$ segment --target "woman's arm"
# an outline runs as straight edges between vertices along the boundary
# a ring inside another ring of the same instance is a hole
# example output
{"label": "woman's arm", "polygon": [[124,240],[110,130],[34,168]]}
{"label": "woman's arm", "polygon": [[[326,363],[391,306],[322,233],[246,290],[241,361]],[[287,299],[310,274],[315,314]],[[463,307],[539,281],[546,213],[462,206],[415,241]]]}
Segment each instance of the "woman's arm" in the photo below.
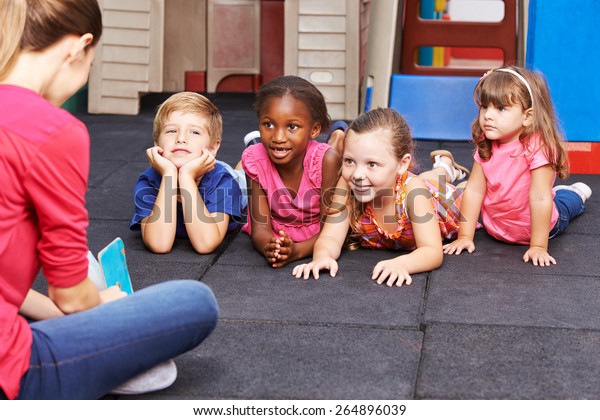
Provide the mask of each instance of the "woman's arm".
{"label": "woman's arm", "polygon": [[64,314],[50,298],[30,288],[19,310],[21,314],[33,320],[37,321],[63,316]]}
{"label": "woman's arm", "polygon": [[487,186],[486,179],[480,164],[475,162],[468,181],[462,196],[461,209],[460,207],[461,219],[459,226],[458,238],[454,241],[443,246],[444,253],[449,254],[460,254],[462,250],[466,249],[471,254],[475,249],[473,240],[480,212]]}
{"label": "woman's arm", "polygon": [[75,286],[64,288],[57,287],[50,285],[48,287],[49,297],[63,313],[67,314],[84,311],[100,304],[101,302],[100,295],[96,287],[88,277]]}
{"label": "woman's arm", "polygon": [[413,177],[407,187],[407,207],[408,215],[411,221],[416,243],[416,249],[409,253],[390,260],[385,260],[378,263],[373,270],[372,279],[381,284],[385,281],[389,287],[395,283],[399,288],[405,281],[408,286],[412,281],[411,274],[437,269],[441,264],[443,259],[442,240],[438,222],[433,206],[430,192],[420,178]]}
{"label": "woman's arm", "polygon": [[531,235],[530,246],[522,258],[526,262],[532,261],[533,265],[548,266],[556,263],[555,259],[548,254],[548,241],[553,208],[552,186],[554,179],[554,172],[550,165],[545,165],[531,171],[531,183],[529,195],[531,230]]}
{"label": "woman's arm", "polygon": [[125,292],[121,291],[119,287],[115,286],[99,291],[91,280],[87,277],[82,281],[73,287],[64,288],[48,285],[49,299],[56,305],[59,310],[65,314],[80,312],[90,309],[100,304],[107,303],[128,296]]}

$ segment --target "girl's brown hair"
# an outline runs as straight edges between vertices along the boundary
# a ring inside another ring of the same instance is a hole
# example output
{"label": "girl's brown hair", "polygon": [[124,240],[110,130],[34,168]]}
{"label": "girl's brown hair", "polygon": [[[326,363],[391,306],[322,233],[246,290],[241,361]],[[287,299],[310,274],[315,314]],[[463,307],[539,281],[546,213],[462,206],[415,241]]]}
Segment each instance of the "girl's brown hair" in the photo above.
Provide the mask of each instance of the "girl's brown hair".
{"label": "girl's brown hair", "polygon": [[[412,157],[408,170],[412,170],[415,154],[415,146],[411,134],[409,125],[403,117],[396,111],[390,108],[376,108],[357,117],[350,125],[348,130],[358,134],[368,133],[379,130],[383,130],[385,136],[389,137],[390,149],[393,155],[398,161],[402,160],[405,155],[409,153]],[[346,245],[347,248],[352,249],[356,248],[358,244],[358,237],[362,231],[358,218],[364,213],[365,205],[356,200],[349,190],[347,193],[347,203],[348,215],[351,229],[354,234],[349,235]]]}
{"label": "girl's brown hair", "polygon": [[96,0],[0,0],[0,78],[4,77],[14,63],[20,51],[25,50],[40,51],[60,40],[63,36],[73,34],[81,36],[88,33],[93,34],[93,40],[88,47],[96,45],[102,33],[102,15]]}
{"label": "girl's brown hair", "polygon": [[[569,173],[568,158],[564,140],[552,102],[545,77],[540,73],[516,66],[507,66],[506,69],[516,72],[526,80],[531,90],[531,95],[526,84],[511,72],[493,70],[486,74],[478,83],[474,92],[474,99],[479,108],[487,108],[490,104],[497,108],[518,105],[524,110],[533,108],[533,124],[524,128],[519,138],[526,151],[530,146],[526,141],[532,133],[538,133],[544,144],[544,153],[554,171],[562,178],[567,178]],[[490,159],[491,155],[492,141],[486,138],[479,124],[479,117],[472,123],[472,136],[477,148],[478,155],[485,161]]]}

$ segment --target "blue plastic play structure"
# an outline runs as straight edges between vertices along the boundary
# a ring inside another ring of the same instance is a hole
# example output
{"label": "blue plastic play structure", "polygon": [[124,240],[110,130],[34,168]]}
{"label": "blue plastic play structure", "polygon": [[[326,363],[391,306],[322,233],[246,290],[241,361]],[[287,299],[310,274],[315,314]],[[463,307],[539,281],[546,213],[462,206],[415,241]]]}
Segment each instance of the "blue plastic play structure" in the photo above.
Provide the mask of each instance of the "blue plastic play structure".
{"label": "blue plastic play structure", "polygon": [[[600,0],[530,0],[527,38],[526,67],[541,71],[546,76],[559,118],[569,141],[587,141],[600,142],[600,119],[595,113],[600,106],[600,84],[596,79],[596,72],[600,65],[600,38],[596,27],[600,9]],[[424,140],[471,140],[471,124],[478,113],[472,96],[478,77],[393,74],[391,78],[389,106],[396,109],[407,118],[414,138]]]}
{"label": "blue plastic play structure", "polygon": [[526,61],[529,68],[541,71],[546,76],[557,113],[565,131],[567,139],[571,141],[600,141],[600,119],[597,114],[600,103],[600,85],[596,79],[597,73],[600,66],[600,38],[597,27],[600,10],[600,0],[579,0],[575,1],[553,0],[530,0]]}
{"label": "blue plastic play structure", "polygon": [[479,78],[475,77],[445,76],[429,76],[393,74],[391,83],[390,106],[404,116],[411,128],[413,138],[424,140],[471,140],[471,123],[477,116],[478,111],[473,98],[473,92]]}

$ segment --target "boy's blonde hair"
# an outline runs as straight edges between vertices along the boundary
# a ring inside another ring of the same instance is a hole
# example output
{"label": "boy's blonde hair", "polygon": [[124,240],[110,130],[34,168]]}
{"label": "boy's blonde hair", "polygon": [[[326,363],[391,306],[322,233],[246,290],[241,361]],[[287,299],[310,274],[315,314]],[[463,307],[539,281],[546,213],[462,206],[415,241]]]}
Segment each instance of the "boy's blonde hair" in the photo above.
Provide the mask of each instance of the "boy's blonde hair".
{"label": "boy's blonde hair", "polygon": [[183,113],[194,113],[204,115],[208,120],[208,131],[211,141],[210,146],[222,138],[222,117],[218,109],[209,99],[202,95],[194,92],[181,92],[172,95],[159,106],[154,120],[153,129],[153,141],[156,144],[166,121],[172,112],[179,111]]}

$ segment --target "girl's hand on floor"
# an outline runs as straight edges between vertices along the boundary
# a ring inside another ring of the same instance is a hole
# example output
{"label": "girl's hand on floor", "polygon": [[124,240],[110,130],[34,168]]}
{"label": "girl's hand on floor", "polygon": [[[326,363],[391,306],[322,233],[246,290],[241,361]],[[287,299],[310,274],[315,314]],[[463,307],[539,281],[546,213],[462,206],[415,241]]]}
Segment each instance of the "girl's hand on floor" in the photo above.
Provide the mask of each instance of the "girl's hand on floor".
{"label": "girl's hand on floor", "polygon": [[385,282],[388,287],[392,287],[395,283],[397,287],[401,287],[404,282],[408,285],[412,284],[412,279],[406,268],[402,262],[396,258],[394,259],[379,261],[373,270],[372,279],[381,285]]}
{"label": "girl's hand on floor", "polygon": [[530,247],[523,256],[523,261],[527,263],[527,262],[531,261],[534,266],[549,266],[552,264],[556,264],[556,260],[548,254],[547,250],[539,247]]}
{"label": "girl's hand on floor", "polygon": [[475,248],[474,241],[470,239],[464,238],[459,238],[448,244],[443,245],[443,252],[446,254],[454,254],[459,255],[463,250],[467,250],[470,253],[474,252]]}
{"label": "girl's hand on floor", "polygon": [[304,280],[309,279],[311,272],[315,279],[319,279],[319,270],[329,269],[331,277],[335,277],[338,270],[338,265],[336,260],[330,257],[326,257],[324,258],[320,258],[309,263],[301,264],[293,268],[292,274],[297,278],[303,277]]}

